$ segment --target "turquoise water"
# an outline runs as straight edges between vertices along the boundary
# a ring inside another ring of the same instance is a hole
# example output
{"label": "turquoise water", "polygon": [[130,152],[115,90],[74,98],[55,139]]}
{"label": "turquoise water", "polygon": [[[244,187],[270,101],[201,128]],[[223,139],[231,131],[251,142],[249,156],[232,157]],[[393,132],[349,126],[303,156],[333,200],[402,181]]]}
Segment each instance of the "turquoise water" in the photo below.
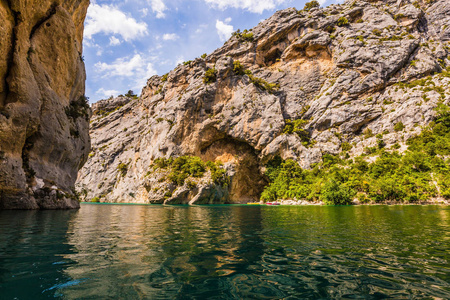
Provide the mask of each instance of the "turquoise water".
{"label": "turquoise water", "polygon": [[246,206],[178,207],[150,206],[91,205],[83,204],[80,211],[0,211],[0,299],[244,299],[450,299],[450,207],[433,206],[282,207]]}

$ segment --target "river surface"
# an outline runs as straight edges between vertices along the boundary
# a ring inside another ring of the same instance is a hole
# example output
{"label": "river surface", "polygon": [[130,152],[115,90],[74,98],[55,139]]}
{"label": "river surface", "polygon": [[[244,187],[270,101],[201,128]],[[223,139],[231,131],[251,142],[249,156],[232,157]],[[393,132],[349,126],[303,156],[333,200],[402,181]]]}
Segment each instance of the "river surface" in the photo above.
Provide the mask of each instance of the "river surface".
{"label": "river surface", "polygon": [[0,299],[284,299],[450,299],[450,207],[430,206],[366,206],[348,207],[332,206],[314,207],[282,206],[278,207],[256,206],[155,206],[82,204],[80,211],[0,211]]}

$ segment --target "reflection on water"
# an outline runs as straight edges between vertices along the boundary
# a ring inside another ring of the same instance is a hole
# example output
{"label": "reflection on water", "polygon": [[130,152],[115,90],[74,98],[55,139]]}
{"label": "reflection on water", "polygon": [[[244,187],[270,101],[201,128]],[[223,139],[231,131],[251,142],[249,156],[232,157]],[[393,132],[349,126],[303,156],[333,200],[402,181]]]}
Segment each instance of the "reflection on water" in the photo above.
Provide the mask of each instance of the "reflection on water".
{"label": "reflection on water", "polygon": [[73,280],[65,274],[64,270],[71,262],[63,258],[72,253],[71,247],[67,242],[68,226],[78,212],[71,211],[61,211],[57,213],[50,211],[0,211],[0,299],[33,299],[46,298],[49,294],[53,295],[55,291],[48,292],[44,290],[60,284],[64,284]]}
{"label": "reflection on water", "polygon": [[82,210],[75,212],[0,212],[0,299],[30,299],[49,298],[78,299],[120,298],[126,299],[304,299],[333,298],[337,299],[430,298],[450,299],[449,208],[434,206],[288,207],[234,206],[188,207],[95,205],[82,205]]}

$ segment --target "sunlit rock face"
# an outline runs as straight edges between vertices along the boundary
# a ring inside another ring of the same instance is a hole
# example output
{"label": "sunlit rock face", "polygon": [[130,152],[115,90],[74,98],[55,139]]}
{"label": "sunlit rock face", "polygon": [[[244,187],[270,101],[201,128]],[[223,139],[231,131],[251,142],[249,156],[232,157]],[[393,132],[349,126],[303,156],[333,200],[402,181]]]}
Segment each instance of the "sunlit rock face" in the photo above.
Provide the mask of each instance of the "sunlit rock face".
{"label": "sunlit rock face", "polygon": [[90,109],[85,98],[85,70],[82,55],[82,42],[84,23],[89,0],[10,0],[0,2],[0,209],[59,209],[78,208],[79,204],[74,192],[74,186],[78,171],[86,161],[90,147],[89,130]]}
{"label": "sunlit rock face", "polygon": [[[155,76],[149,79],[139,99],[121,97],[102,101],[95,105],[91,131],[93,145],[89,160],[80,173],[77,189],[86,201],[152,203],[191,203],[204,186],[208,191],[199,203],[242,203],[258,200],[267,179],[263,176],[266,163],[275,157],[296,160],[303,168],[309,168],[326,154],[336,155],[350,146],[349,156],[360,155],[365,148],[375,146],[378,134],[382,134],[387,148],[399,142],[402,150],[407,139],[421,131],[421,127],[429,123],[435,115],[434,109],[439,101],[448,102],[450,78],[447,69],[450,65],[450,5],[448,1],[357,1],[299,12],[292,8],[280,11],[248,32],[237,34],[211,54],[180,65],[164,76]],[[150,167],[157,158],[177,157],[182,155],[198,156],[204,160],[221,161],[231,178],[225,192],[219,189],[206,177],[199,180],[196,188],[174,187]],[[126,166],[126,172],[121,172],[119,165]],[[207,71],[213,75],[205,78]]]}

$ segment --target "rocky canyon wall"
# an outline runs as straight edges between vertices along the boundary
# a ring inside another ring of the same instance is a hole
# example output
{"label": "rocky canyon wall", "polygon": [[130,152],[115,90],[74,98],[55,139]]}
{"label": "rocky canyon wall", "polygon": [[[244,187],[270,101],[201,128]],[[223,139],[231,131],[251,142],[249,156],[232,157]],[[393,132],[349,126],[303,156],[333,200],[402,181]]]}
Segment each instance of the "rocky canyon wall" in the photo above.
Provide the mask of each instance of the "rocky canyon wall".
{"label": "rocky canyon wall", "polygon": [[[353,157],[376,145],[380,135],[387,147],[398,147],[404,152],[408,139],[420,133],[434,118],[437,104],[450,102],[450,4],[449,0],[417,1],[401,0],[369,1],[357,0],[338,5],[298,10],[292,8],[279,11],[249,31],[237,32],[220,48],[212,53],[181,64],[166,75],[150,77],[138,100],[124,97],[101,101],[94,106],[91,133],[93,143],[90,158],[81,172],[77,187],[85,201],[180,204],[185,203],[243,203],[257,200],[268,179],[264,176],[266,164],[274,158],[293,159],[302,167],[308,169],[327,155],[335,156],[344,152]],[[204,178],[180,179],[178,162],[172,165],[176,169],[164,168],[171,160],[184,155],[196,156],[206,161],[222,162],[230,180],[220,188],[213,182],[214,167],[207,171]]]}
{"label": "rocky canyon wall", "polygon": [[82,44],[84,21],[90,0],[0,0],[0,209],[64,209],[80,207],[74,189],[78,170],[82,167],[87,158],[90,147],[90,139],[88,133],[90,110],[85,94],[85,71],[82,53]]}

